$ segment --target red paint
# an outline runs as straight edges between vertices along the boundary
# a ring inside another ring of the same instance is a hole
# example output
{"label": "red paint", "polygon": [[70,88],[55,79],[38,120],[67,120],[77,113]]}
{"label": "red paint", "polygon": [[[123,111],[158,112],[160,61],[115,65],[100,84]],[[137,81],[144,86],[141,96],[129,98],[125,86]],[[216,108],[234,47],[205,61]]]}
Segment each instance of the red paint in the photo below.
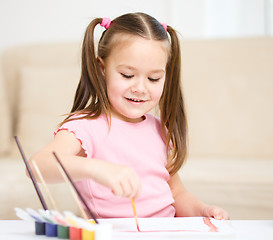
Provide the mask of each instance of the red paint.
{"label": "red paint", "polygon": [[212,223],[210,219],[211,218],[205,217],[204,216],[203,221],[210,229],[209,232],[218,232],[218,228],[213,224]]}
{"label": "red paint", "polygon": [[69,239],[72,240],[80,240],[82,239],[81,234],[81,229],[76,227],[69,227]]}
{"label": "red paint", "polygon": [[[145,230],[143,231],[144,230],[138,232],[144,233],[148,233],[161,232],[201,232],[203,231],[193,230]],[[121,231],[124,232],[137,232],[135,231]]]}

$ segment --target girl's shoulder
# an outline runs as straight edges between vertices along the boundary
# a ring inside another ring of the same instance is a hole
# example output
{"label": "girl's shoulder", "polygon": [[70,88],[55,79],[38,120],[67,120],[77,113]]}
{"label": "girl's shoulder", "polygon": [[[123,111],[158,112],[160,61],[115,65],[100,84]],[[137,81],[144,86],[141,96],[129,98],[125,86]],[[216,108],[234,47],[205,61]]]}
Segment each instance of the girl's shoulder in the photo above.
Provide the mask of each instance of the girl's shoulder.
{"label": "girl's shoulder", "polygon": [[85,128],[89,129],[93,127],[97,127],[101,126],[105,127],[105,124],[107,124],[107,119],[103,116],[102,115],[97,118],[91,118],[86,115],[80,114],[82,115],[74,115],[69,118],[68,121],[64,122],[60,127],[61,128],[65,128],[69,126],[71,128],[79,128],[83,129]]}

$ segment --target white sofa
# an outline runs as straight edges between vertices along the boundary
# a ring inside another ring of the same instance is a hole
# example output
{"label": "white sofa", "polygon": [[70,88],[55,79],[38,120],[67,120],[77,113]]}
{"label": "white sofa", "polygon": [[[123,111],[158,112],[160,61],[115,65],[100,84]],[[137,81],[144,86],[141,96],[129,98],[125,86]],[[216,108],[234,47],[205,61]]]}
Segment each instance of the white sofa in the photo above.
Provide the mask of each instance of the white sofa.
{"label": "white sofa", "polygon": [[[190,150],[187,162],[180,171],[181,177],[186,187],[204,201],[211,204],[219,205],[228,210],[232,219],[273,219],[273,93],[273,38],[243,38],[241,39],[192,40],[182,40],[182,83],[186,104],[188,117]],[[53,138],[52,133],[57,125],[63,118],[62,114],[69,112],[80,73],[80,43],[52,43],[12,47],[3,51],[0,60],[0,183],[1,198],[0,219],[16,219],[13,207],[31,207],[37,209],[41,207],[31,182],[25,175],[24,165],[12,136],[17,135],[28,157]],[[78,211],[69,191],[64,184],[49,186],[59,209]]]}

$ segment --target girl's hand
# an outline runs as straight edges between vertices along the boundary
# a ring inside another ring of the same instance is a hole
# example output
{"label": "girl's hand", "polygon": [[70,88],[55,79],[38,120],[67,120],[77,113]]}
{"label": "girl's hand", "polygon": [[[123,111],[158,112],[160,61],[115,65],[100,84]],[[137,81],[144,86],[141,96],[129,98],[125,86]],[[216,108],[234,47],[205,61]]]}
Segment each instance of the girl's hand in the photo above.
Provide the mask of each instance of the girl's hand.
{"label": "girl's hand", "polygon": [[208,206],[208,205],[204,207],[202,216],[216,218],[214,219],[223,220],[228,220],[230,219],[229,215],[226,211],[219,207],[215,206]]}
{"label": "girl's hand", "polygon": [[133,198],[137,197],[140,193],[141,189],[141,183],[139,178],[135,171],[131,168],[126,166],[116,164],[103,161],[97,160],[96,165],[94,170],[95,174],[93,175],[93,179],[97,182],[111,189],[114,195],[124,197]]}

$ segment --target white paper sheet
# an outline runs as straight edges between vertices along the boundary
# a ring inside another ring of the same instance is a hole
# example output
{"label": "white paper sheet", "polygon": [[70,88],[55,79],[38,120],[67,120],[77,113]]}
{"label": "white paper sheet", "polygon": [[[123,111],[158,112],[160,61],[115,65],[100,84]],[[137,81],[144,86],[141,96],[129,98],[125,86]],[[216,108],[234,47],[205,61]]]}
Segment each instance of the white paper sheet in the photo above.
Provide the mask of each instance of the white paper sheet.
{"label": "white paper sheet", "polygon": [[135,219],[133,218],[104,219],[99,220],[99,222],[104,222],[111,223],[113,227],[114,238],[117,239],[154,239],[152,238],[161,239],[180,238],[184,237],[196,239],[232,239],[234,236],[234,231],[228,223],[228,221],[217,220],[208,218],[198,217],[189,217],[187,218],[140,218],[138,219],[141,232],[137,231]]}

